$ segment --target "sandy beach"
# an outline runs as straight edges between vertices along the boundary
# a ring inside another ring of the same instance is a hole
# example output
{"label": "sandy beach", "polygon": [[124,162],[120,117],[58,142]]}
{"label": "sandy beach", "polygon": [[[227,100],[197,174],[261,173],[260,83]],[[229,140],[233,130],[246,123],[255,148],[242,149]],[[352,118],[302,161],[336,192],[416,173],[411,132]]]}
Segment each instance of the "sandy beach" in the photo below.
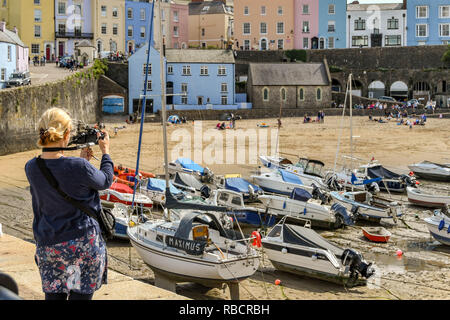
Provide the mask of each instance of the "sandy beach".
{"label": "sandy beach", "polygon": [[[364,238],[361,231],[363,223],[335,231],[318,231],[325,237],[339,246],[353,248],[361,252],[368,261],[375,262],[376,274],[365,287],[350,288],[318,280],[293,275],[275,270],[268,259],[262,260],[260,268],[251,278],[242,282],[240,289],[241,299],[289,299],[293,300],[314,299],[326,300],[333,299],[418,299],[450,299],[450,285],[447,280],[450,275],[450,248],[439,244],[431,238],[423,219],[431,214],[431,210],[409,205],[405,194],[392,196],[404,205],[405,216],[396,223],[382,220],[382,225],[393,234],[388,244],[374,244]],[[348,116],[341,122],[341,117],[325,117],[325,123],[302,124],[302,118],[283,119],[279,135],[279,150],[292,160],[296,160],[295,155],[323,161],[328,169],[333,169],[339,136],[340,140],[338,164],[342,164],[344,159],[340,156],[351,154],[365,164],[373,157],[390,170],[400,173],[408,173],[408,164],[426,160],[442,163],[450,163],[450,119],[428,119],[425,126],[415,126],[411,129],[405,126],[398,126],[394,120],[387,123],[370,122],[368,117],[353,117],[353,134],[354,149],[350,151],[350,126]],[[239,173],[248,178],[260,165],[256,156],[264,151],[273,152],[277,136],[276,119],[259,120],[237,120],[237,130],[218,131],[214,129],[218,121],[208,121],[168,126],[169,161],[174,160],[173,156],[187,156],[212,169],[215,174]],[[4,232],[32,242],[32,221],[31,198],[24,170],[24,163],[41,152],[37,149],[29,151],[0,157],[0,219]],[[115,164],[135,168],[139,135],[139,124],[128,125],[124,122],[106,122],[106,127],[111,136],[111,156]],[[108,243],[110,268],[143,281],[154,283],[153,272],[144,264],[128,241],[113,240]],[[146,123],[144,127],[140,165],[140,170],[163,174],[163,141],[161,124]],[[229,299],[228,290],[215,289],[207,290],[196,284],[178,284],[177,293],[195,299]],[[239,145],[234,147],[226,137],[234,133],[238,137],[252,137]],[[450,184],[421,181],[424,186],[450,191]],[[398,248],[404,253],[400,259],[395,255]],[[96,157],[101,155],[98,147],[93,147]],[[274,284],[275,279],[281,279],[281,287]],[[119,130],[114,135],[114,127],[127,126]],[[79,156],[79,151],[65,154]],[[91,160],[94,165],[99,166],[99,161]],[[268,127],[259,127],[264,122]],[[203,135],[197,131],[201,127]],[[352,165],[347,158],[347,166]],[[231,149],[235,157],[230,156]]]}

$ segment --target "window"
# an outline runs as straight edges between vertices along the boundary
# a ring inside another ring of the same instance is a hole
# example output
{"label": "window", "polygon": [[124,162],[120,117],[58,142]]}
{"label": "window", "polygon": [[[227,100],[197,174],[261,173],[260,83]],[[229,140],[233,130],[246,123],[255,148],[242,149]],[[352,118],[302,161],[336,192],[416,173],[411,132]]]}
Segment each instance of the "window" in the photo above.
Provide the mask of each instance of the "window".
{"label": "window", "polygon": [[283,50],[284,48],[284,40],[282,39],[278,39],[277,44],[277,46],[279,50]]}
{"label": "window", "polygon": [[226,95],[222,95],[224,96],[221,96],[221,104],[223,105],[227,105],[228,103],[228,99]]}
{"label": "window", "polygon": [[428,6],[416,6],[416,18],[428,18]]}
{"label": "window", "polygon": [[152,80],[148,80],[147,83],[147,89],[148,91],[152,91]]}
{"label": "window", "polygon": [[146,15],[145,9],[140,9],[140,20],[143,20],[144,22]]}
{"label": "window", "polygon": [[188,99],[187,95],[182,95],[181,98],[181,104],[186,104],[188,103]]}
{"label": "window", "polygon": [[335,32],[335,21],[329,21],[328,24],[328,32]]}
{"label": "window", "polygon": [[34,37],[39,38],[41,37],[41,26],[37,25],[35,25],[34,28]]}
{"label": "window", "polygon": [[244,9],[244,15],[249,15],[249,10],[248,6],[245,6]]}
{"label": "window", "polygon": [[360,18],[354,21],[354,29],[357,30],[364,30],[366,29],[365,24],[366,26],[366,21],[363,19]]}
{"label": "window", "polygon": [[163,9],[161,9],[161,21],[165,21],[165,10]]}
{"label": "window", "polygon": [[278,7],[277,11],[278,15],[283,15],[283,7],[282,6],[278,6]]}
{"label": "window", "polygon": [[200,71],[200,75],[208,75],[208,66],[201,66]]}
{"label": "window", "polygon": [[261,15],[266,15],[266,6],[261,6]]}
{"label": "window", "polygon": [[251,30],[251,28],[250,23],[244,23],[243,26],[243,34],[248,35],[250,34]]}
{"label": "window", "polygon": [[282,22],[278,22],[277,25],[277,34],[284,34],[284,23]]}
{"label": "window", "polygon": [[107,15],[107,7],[105,6],[101,6],[101,15],[102,17],[106,17]]}
{"label": "window", "polygon": [[450,18],[450,5],[446,5],[448,6],[440,6],[439,9],[439,18]]}
{"label": "window", "polygon": [[335,6],[334,4],[330,4],[328,7],[328,14],[333,15],[335,14]]}
{"label": "window", "polygon": [[329,37],[328,40],[328,48],[330,49],[334,49],[335,44],[334,37]]}
{"label": "window", "polygon": [[299,91],[299,99],[300,101],[304,101],[305,99],[305,95],[304,88],[300,88]]}
{"label": "window", "polygon": [[269,90],[268,88],[264,88],[263,91],[263,101],[269,101]]}
{"label": "window", "polygon": [[167,73],[169,74],[173,74],[173,65],[168,65],[167,68]]}
{"label": "window", "polygon": [[[151,75],[152,73],[152,64],[148,64],[148,75]],[[143,75],[147,74],[146,73],[147,64],[144,64],[143,67]]]}
{"label": "window", "polygon": [[75,14],[82,15],[82,8],[81,4],[74,4],[74,12]]}
{"label": "window", "polygon": [[219,75],[223,76],[226,75],[226,67],[221,65],[221,66],[218,67],[218,75]]}
{"label": "window", "polygon": [[133,37],[133,27],[132,26],[128,26],[128,37]]}
{"label": "window", "polygon": [[114,17],[118,17],[118,10],[115,6],[112,10],[112,16]]}
{"label": "window", "polygon": [[261,22],[260,25],[260,34],[267,34],[267,24],[265,22]]}
{"label": "window", "polygon": [[107,32],[107,25],[106,23],[102,23],[101,28],[101,32],[102,34],[106,34]]}
{"label": "window", "polygon": [[179,21],[178,11],[173,11],[173,13],[174,21],[177,22]]}
{"label": "window", "polygon": [[140,26],[140,36],[141,38],[145,38],[146,29],[143,25],[141,28]]}
{"label": "window", "polygon": [[32,54],[40,54],[40,45],[38,44],[32,44],[31,50]]}
{"label": "window", "polygon": [[40,22],[42,21],[42,17],[41,10],[39,9],[35,9],[34,12],[34,21],[36,22]]}
{"label": "window", "polygon": [[439,36],[442,37],[449,37],[450,35],[450,23],[445,23],[447,24],[439,24]]}
{"label": "window", "polygon": [[113,35],[117,35],[118,33],[118,25],[117,24],[113,24],[113,30],[112,28],[113,32]]}
{"label": "window", "polygon": [[302,9],[302,13],[305,14],[309,14],[309,5],[303,5]]}
{"label": "window", "polygon": [[352,46],[356,47],[359,46],[368,46],[368,36],[353,36],[352,39]]}
{"label": "window", "polygon": [[184,65],[182,68],[182,75],[191,75],[190,66],[188,65]]}
{"label": "window", "polygon": [[58,25],[58,32],[60,35],[64,35],[66,30],[65,27],[66,29],[66,25],[65,23],[61,23],[61,21]]}
{"label": "window", "polygon": [[58,2],[58,14],[63,15],[66,13],[66,3],[64,2]]}
{"label": "window", "polygon": [[244,39],[244,50],[250,50],[250,40],[246,39],[245,41]]}
{"label": "window", "polygon": [[227,86],[228,88],[227,83],[222,83],[221,86],[221,92],[228,92]]}
{"label": "window", "polygon": [[75,36],[81,36],[82,33],[81,26],[75,26],[74,29]]}
{"label": "window", "polygon": [[1,70],[0,81],[6,81],[6,68],[2,68]]}
{"label": "window", "polygon": [[385,46],[401,46],[401,35],[386,35],[385,38]]}
{"label": "window", "polygon": [[127,13],[128,20],[129,19],[133,19],[133,10],[132,8],[128,8]]}
{"label": "window", "polygon": [[181,92],[183,93],[187,93],[188,89],[188,87],[187,83],[182,83],[181,86]]}
{"label": "window", "polygon": [[286,89],[285,88],[281,88],[280,93],[280,97],[282,101],[286,101],[287,99]]}
{"label": "window", "polygon": [[416,37],[427,37],[428,35],[428,24],[416,24]]}
{"label": "window", "polygon": [[392,19],[388,19],[387,24],[387,28],[390,29],[399,29],[399,20],[394,17],[390,18]]}
{"label": "window", "polygon": [[40,5],[40,0],[34,0],[34,5]]}
{"label": "window", "polygon": [[309,33],[310,31],[310,26],[309,21],[303,21],[302,25],[302,29],[303,33]]}
{"label": "window", "polygon": [[178,37],[179,35],[179,30],[178,32],[179,28],[178,26],[174,26],[173,31],[173,35],[174,37]]}
{"label": "window", "polygon": [[7,50],[7,60],[10,62],[12,60],[11,55],[11,46],[8,45]]}
{"label": "window", "polygon": [[303,47],[304,49],[308,49],[309,45],[309,38],[303,38]]}
{"label": "window", "polygon": [[321,88],[317,88],[316,93],[316,99],[317,101],[321,101],[322,99],[322,90]]}

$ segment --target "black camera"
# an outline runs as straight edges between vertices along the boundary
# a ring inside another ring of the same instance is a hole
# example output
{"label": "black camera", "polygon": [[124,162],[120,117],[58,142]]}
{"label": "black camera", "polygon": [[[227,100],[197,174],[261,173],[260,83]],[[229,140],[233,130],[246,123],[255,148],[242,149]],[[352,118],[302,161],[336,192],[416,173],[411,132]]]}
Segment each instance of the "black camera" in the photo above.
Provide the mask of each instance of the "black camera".
{"label": "black camera", "polygon": [[[105,134],[96,128],[86,125],[85,127],[81,127],[79,126],[77,130],[77,135],[73,136],[69,144],[70,145],[76,144],[77,145],[81,145],[91,143],[98,144],[98,140],[100,139],[104,139],[105,135]],[[98,133],[102,134],[101,135],[98,139],[97,134]]]}

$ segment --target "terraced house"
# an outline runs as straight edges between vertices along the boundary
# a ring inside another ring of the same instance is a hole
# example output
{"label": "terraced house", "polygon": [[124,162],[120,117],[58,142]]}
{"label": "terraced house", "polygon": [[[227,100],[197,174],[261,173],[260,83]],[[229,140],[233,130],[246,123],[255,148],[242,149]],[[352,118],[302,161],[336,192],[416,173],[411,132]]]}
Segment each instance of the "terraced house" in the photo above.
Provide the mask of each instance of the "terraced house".
{"label": "terraced house", "polygon": [[95,44],[99,53],[106,51],[118,52],[125,52],[125,1],[121,0],[93,0],[94,4],[93,14],[94,20],[93,28],[94,32],[94,38]]}

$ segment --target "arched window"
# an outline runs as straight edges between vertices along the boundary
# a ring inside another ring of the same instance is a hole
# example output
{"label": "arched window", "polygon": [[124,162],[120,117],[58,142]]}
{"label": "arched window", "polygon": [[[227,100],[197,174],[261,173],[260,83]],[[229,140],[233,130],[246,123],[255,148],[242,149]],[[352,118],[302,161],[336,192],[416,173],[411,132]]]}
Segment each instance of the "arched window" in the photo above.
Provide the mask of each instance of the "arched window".
{"label": "arched window", "polygon": [[299,99],[300,101],[304,101],[305,99],[305,93],[304,88],[300,88],[299,91]]}
{"label": "arched window", "polygon": [[263,88],[263,101],[269,101],[269,89],[267,88]]}
{"label": "arched window", "polygon": [[281,99],[282,101],[286,101],[287,99],[287,95],[286,90],[283,86],[283,88],[281,88],[280,93]]}
{"label": "arched window", "polygon": [[317,101],[321,101],[322,99],[322,90],[321,88],[317,88],[316,93],[316,99]]}

